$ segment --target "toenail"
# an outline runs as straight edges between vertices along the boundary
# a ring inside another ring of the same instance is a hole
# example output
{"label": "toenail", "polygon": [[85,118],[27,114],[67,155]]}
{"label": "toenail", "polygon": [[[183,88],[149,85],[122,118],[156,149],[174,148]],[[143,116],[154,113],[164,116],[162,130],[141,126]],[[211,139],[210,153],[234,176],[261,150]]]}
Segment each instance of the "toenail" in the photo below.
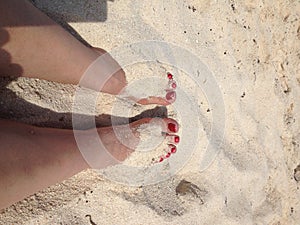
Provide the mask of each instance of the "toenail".
{"label": "toenail", "polygon": [[176,146],[172,145],[169,145],[170,149],[170,152],[173,154],[177,152],[177,150]]}
{"label": "toenail", "polygon": [[176,124],[172,123],[169,123],[168,126],[168,128],[170,131],[175,133],[178,132],[178,128]]}
{"label": "toenail", "polygon": [[177,86],[178,85],[174,82],[175,83],[171,83],[173,84],[171,85],[174,90]]}
{"label": "toenail", "polygon": [[180,141],[180,137],[179,136],[175,136],[174,138],[174,142],[177,143],[181,142]]}
{"label": "toenail", "polygon": [[168,153],[167,153],[165,157],[168,158],[172,155],[171,154],[170,152]]}
{"label": "toenail", "polygon": [[167,73],[168,79],[171,80],[173,79],[173,75],[171,73]]}
{"label": "toenail", "polygon": [[159,160],[159,162],[162,162],[164,159],[162,156]]}
{"label": "toenail", "polygon": [[176,98],[176,92],[172,91],[170,93],[169,91],[166,95],[166,97],[167,101],[171,102],[175,100]]}

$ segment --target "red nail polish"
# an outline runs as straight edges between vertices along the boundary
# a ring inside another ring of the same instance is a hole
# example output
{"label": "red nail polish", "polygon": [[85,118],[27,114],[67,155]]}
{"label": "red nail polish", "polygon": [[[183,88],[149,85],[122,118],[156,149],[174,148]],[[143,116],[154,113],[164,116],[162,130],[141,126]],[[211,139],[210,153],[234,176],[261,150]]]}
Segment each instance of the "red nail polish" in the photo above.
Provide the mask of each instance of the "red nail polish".
{"label": "red nail polish", "polygon": [[173,123],[169,123],[168,125],[168,129],[172,132],[174,132],[174,133],[178,131],[178,129],[177,125]]}
{"label": "red nail polish", "polygon": [[165,157],[168,158],[172,155],[171,154],[170,152],[168,153],[167,153]]}
{"label": "red nail polish", "polygon": [[174,138],[174,142],[177,143],[181,142],[180,141],[180,137],[179,136],[175,136]]}
{"label": "red nail polish", "polygon": [[176,83],[172,83],[172,87],[174,90],[177,86]]}
{"label": "red nail polish", "polygon": [[167,101],[172,101],[176,99],[176,92],[172,91],[170,93],[169,91],[166,95],[166,97]]}
{"label": "red nail polish", "polygon": [[177,149],[176,146],[172,146],[171,148],[171,152],[172,154],[176,153]]}
{"label": "red nail polish", "polygon": [[167,74],[169,80],[173,79],[173,75],[170,73]]}
{"label": "red nail polish", "polygon": [[159,162],[162,162],[164,159],[162,156],[159,160]]}

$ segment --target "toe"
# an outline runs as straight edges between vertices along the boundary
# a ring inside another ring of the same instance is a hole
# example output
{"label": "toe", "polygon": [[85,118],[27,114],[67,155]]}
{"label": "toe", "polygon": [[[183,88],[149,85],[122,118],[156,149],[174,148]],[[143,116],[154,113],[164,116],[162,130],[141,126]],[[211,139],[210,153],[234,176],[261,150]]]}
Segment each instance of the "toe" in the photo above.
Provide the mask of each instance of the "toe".
{"label": "toe", "polygon": [[168,82],[167,92],[168,91],[170,90],[171,92],[173,89],[173,91],[177,88],[177,84],[176,81],[172,80]]}
{"label": "toe", "polygon": [[177,147],[175,145],[171,144],[169,144],[167,149],[166,150],[165,154],[161,155],[156,162],[159,163],[165,160],[166,159],[170,158],[173,153],[174,155],[177,151]]}
{"label": "toe", "polygon": [[177,151],[177,147],[175,145],[171,144],[169,144],[168,147],[169,147],[169,151],[171,154],[175,154]]}
{"label": "toe", "polygon": [[151,97],[141,99],[136,102],[143,105],[145,105],[154,104],[166,106],[172,104],[176,99],[176,92],[174,91],[167,91],[165,98],[159,97],[149,96]]}
{"label": "toe", "polygon": [[151,96],[147,98],[143,98],[138,100],[134,100],[138,103],[144,105],[154,104],[166,106],[171,104],[175,102],[176,98],[176,93],[175,91],[177,87],[177,83],[176,82],[173,78],[173,76],[171,73],[167,73],[168,78],[169,80],[167,85],[165,89],[166,93],[165,97],[161,97]]}
{"label": "toe", "polygon": [[169,143],[174,144],[179,144],[180,140],[180,137],[177,135],[168,135],[167,138],[169,142]]}
{"label": "toe", "polygon": [[175,102],[176,98],[176,92],[174,91],[168,91],[166,95],[166,101],[170,103],[171,103]]}
{"label": "toe", "polygon": [[179,124],[174,120],[169,119],[168,123],[167,132],[170,133],[177,133],[179,129]]}
{"label": "toe", "polygon": [[159,97],[149,96],[151,97],[141,99],[136,102],[143,105],[147,105],[154,104],[166,106],[171,104],[170,102],[163,98]]}
{"label": "toe", "polygon": [[166,118],[162,120],[162,128],[163,126],[162,131],[165,133],[170,134],[177,133],[179,130],[179,125],[176,120],[170,118]]}
{"label": "toe", "polygon": [[130,124],[130,125],[132,128],[142,125],[140,124],[145,124],[149,123],[156,124],[160,125],[162,128],[162,133],[167,134],[166,136],[168,136],[177,133],[179,130],[179,125],[177,121],[173,119],[169,118],[163,118],[165,119],[157,118],[144,118]]}

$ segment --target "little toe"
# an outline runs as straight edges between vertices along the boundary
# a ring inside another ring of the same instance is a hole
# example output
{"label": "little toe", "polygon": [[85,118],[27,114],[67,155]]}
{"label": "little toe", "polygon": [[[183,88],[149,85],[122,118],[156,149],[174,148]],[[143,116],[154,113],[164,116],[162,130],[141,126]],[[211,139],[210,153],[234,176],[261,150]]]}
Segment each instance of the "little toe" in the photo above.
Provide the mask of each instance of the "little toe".
{"label": "little toe", "polygon": [[158,163],[164,161],[164,160],[169,158],[173,155],[171,154],[175,154],[177,151],[177,147],[175,145],[171,144],[169,144],[166,150],[165,154],[161,155],[157,161]]}
{"label": "little toe", "polygon": [[175,145],[171,144],[169,144],[167,148],[167,151],[165,155],[165,158],[169,158],[171,155],[176,153],[177,151],[177,147]]}

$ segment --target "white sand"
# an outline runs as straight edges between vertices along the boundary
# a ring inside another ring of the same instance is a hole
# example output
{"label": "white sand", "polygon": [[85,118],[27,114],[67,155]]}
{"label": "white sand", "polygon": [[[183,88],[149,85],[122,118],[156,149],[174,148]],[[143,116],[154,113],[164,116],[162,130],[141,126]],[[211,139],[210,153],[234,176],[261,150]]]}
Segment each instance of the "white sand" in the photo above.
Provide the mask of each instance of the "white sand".
{"label": "white sand", "polygon": [[166,155],[168,150],[162,134],[162,128],[160,124],[155,124],[149,123],[151,124],[144,124],[138,127],[137,132],[139,132],[140,141],[135,150],[124,163],[125,164],[135,166],[146,166],[159,161],[160,157]]}
{"label": "white sand", "polygon": [[[182,142],[173,158],[173,162],[163,164],[157,171],[176,172],[170,179],[148,186],[130,187],[113,182],[92,171],[86,171],[62,183],[44,190],[9,208],[5,212],[0,214],[0,224],[93,224],[89,218],[96,224],[273,224],[300,224],[300,183],[294,179],[294,170],[300,163],[299,145],[300,141],[299,129],[300,43],[300,5],[299,1],[260,1],[256,0],[234,1],[189,0],[185,1],[158,0],[148,1],[107,1],[108,10],[107,21],[103,22],[91,21],[96,4],[92,1],[86,1],[83,7],[89,22],[70,22],[71,26],[91,44],[109,50],[139,41],[150,40],[162,40],[173,43],[192,52],[204,62],[215,75],[224,99],[226,123],[224,141],[221,151],[211,166],[203,172],[199,171],[200,162],[209,143],[212,124],[212,113],[218,106],[210,104],[205,93],[190,79],[188,75],[160,62],[142,63],[125,67],[129,82],[139,80],[141,76],[153,75],[162,78],[167,71],[176,71],[179,88],[179,99],[186,93],[191,103],[183,102],[188,112],[198,112],[195,119],[174,106],[168,108],[168,115],[180,121]],[[60,120],[62,113],[71,111],[73,87],[69,86],[25,79],[20,79],[7,85],[17,96],[7,92],[1,92],[8,104],[1,103],[2,114],[8,116],[15,113],[17,120],[38,124],[56,126],[68,124],[68,116],[64,115],[64,120]],[[115,116],[137,115],[143,111],[154,107],[133,105],[130,111],[120,111],[112,110],[111,101],[116,99],[103,94],[104,99],[98,105],[99,114],[113,112]],[[54,2],[59,2],[60,7],[70,7],[62,1],[54,1],[49,5],[40,0],[36,2],[52,13]],[[176,186],[184,179],[192,183],[176,194]],[[37,111],[36,104],[60,113],[57,117],[51,112]],[[183,55],[180,62],[193,68],[192,61]],[[194,127],[199,128],[196,137],[190,138],[191,133],[185,132]],[[21,109],[24,103],[31,113],[31,117]],[[27,101],[18,103],[16,96]],[[195,149],[187,147],[194,141]],[[175,168],[171,165],[180,165],[180,171]],[[203,87],[209,82],[203,78]],[[36,102],[28,106],[28,102]],[[64,18],[53,13],[58,18]]]}

